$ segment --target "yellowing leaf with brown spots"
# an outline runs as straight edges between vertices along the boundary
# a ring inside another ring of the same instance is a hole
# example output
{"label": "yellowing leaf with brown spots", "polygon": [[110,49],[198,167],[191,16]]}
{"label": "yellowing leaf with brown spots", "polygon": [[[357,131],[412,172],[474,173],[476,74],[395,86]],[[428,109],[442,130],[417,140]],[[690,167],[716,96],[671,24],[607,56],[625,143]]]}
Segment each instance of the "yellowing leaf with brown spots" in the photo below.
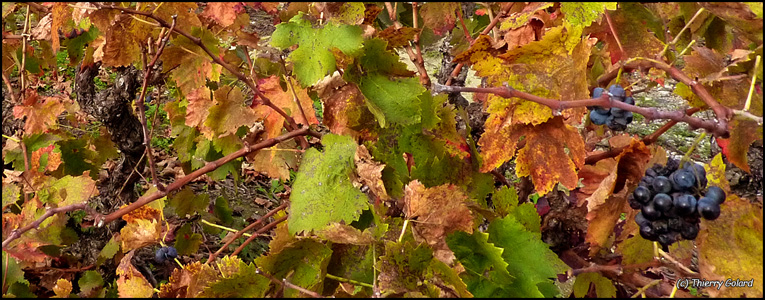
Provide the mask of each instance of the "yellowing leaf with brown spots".
{"label": "yellowing leaf with brown spots", "polygon": [[756,298],[763,296],[763,211],[761,206],[752,203],[747,199],[743,199],[729,193],[726,200],[721,206],[721,213],[718,219],[710,221],[702,219],[700,233],[696,240],[699,251],[699,268],[701,277],[710,280],[739,279],[745,281],[754,280],[752,287],[723,287],[719,290],[712,288],[703,289],[713,297],[739,297],[743,296]]}
{"label": "yellowing leaf with brown spots", "polygon": [[214,95],[215,99],[213,106],[209,110],[209,114],[204,123],[205,126],[199,129],[208,139],[217,138],[229,134],[234,134],[242,126],[251,126],[258,120],[255,111],[244,103],[244,97],[241,90],[237,87],[224,86],[215,91]]}
{"label": "yellowing leaf with brown spots", "polygon": [[424,25],[432,29],[435,34],[440,36],[447,32],[451,31],[454,28],[456,19],[456,10],[462,8],[458,2],[429,2],[424,4],[420,8],[420,14],[424,20]]}
{"label": "yellowing leaf with brown spots", "polygon": [[412,225],[417,237],[421,237],[432,247],[437,250],[449,250],[445,240],[447,234],[457,231],[464,231],[468,233],[472,233],[473,216],[466,204],[468,197],[456,186],[448,184],[427,188],[417,180],[408,183],[404,190],[405,213],[407,218],[415,220]]}
{"label": "yellowing leaf with brown spots", "polygon": [[357,149],[354,159],[356,166],[356,173],[359,177],[358,182],[369,187],[371,193],[381,200],[387,200],[390,198],[385,189],[382,179],[382,171],[385,167],[385,164],[374,161],[367,148],[363,145],[360,145]]}
{"label": "yellowing leaf with brown spots", "polygon": [[125,298],[150,298],[154,292],[152,286],[142,274],[133,265],[131,261],[136,251],[129,251],[121,260],[117,268],[116,273],[119,276],[117,280],[117,285],[119,296]]}
{"label": "yellowing leaf with brown spots", "polygon": [[730,185],[728,181],[725,176],[725,172],[726,166],[722,159],[722,154],[718,153],[712,160],[709,164],[704,165],[705,170],[707,175],[708,186],[717,186],[721,188],[729,194],[730,189]]}
{"label": "yellowing leaf with brown spots", "polygon": [[731,163],[732,163],[746,172],[751,173],[750,167],[749,167],[747,154],[751,144],[757,140],[762,140],[763,136],[762,131],[762,126],[757,124],[755,120],[734,119],[729,122],[730,132],[730,137],[728,140],[727,147],[723,147],[723,152]]}

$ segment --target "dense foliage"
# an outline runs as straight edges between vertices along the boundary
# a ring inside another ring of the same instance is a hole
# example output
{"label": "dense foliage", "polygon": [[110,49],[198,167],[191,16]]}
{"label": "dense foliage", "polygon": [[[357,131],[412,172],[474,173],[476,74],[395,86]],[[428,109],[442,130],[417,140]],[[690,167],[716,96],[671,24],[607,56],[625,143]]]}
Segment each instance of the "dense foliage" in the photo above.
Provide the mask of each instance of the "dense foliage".
{"label": "dense foliage", "polygon": [[[746,156],[752,145],[762,145],[762,3],[565,3],[347,2],[107,3],[65,2],[25,3],[3,2],[2,77],[3,111],[3,217],[2,296],[76,297],[535,297],[694,296],[763,297],[762,196],[737,196],[726,177],[726,167],[762,175]],[[703,134],[679,159],[655,143],[659,137],[680,122]],[[671,81],[686,107],[670,111],[645,99],[635,86],[660,87]],[[708,134],[722,149],[710,162],[690,161],[697,143]],[[624,132],[641,121],[661,120],[665,125],[644,136]],[[706,287],[676,284],[692,278],[708,280],[737,280],[738,286]],[[255,186],[257,197],[237,191],[239,186]]]}

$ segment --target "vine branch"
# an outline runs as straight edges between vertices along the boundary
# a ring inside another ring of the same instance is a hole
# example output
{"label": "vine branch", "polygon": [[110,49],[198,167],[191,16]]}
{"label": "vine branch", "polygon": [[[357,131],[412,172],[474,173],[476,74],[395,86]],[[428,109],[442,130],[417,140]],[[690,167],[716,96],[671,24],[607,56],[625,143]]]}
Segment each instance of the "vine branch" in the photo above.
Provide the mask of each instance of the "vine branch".
{"label": "vine branch", "polygon": [[[278,224],[284,221],[288,218],[288,216],[284,216],[284,217],[279,218],[268,224],[256,231],[235,250],[232,254],[232,256],[234,255],[238,255],[244,248],[247,245],[260,235],[268,231],[272,228],[276,226]],[[265,219],[265,216],[264,218],[261,219]]]}
{"label": "vine branch", "polygon": [[46,219],[58,213],[63,213],[76,210],[86,210],[93,214],[92,209],[85,203],[80,203],[54,208],[50,208],[46,209],[45,213],[36,220],[29,224],[25,226],[18,229],[13,230],[10,234],[2,243],[2,247],[5,248],[9,243],[18,238],[24,233],[34,228],[39,227],[42,222]]}
{"label": "vine branch", "polygon": [[[243,229],[239,231],[227,242],[222,246],[215,253],[211,253],[206,262],[207,265],[212,261],[219,255],[221,254],[223,250],[227,248],[231,243],[243,235],[248,231],[253,229],[255,227],[260,224],[265,220],[269,218],[274,214],[279,211],[286,208],[289,204],[286,202],[265,214],[265,215],[255,222],[254,222]],[[248,238],[253,236],[251,234]]]}
{"label": "vine branch", "polygon": [[[424,66],[424,63],[420,63],[421,59],[422,59],[420,54],[419,61],[417,56],[410,45],[405,45],[404,47],[410,59],[414,64],[418,71],[420,78],[420,83],[424,86],[430,86],[431,82],[429,77],[427,71]],[[397,20],[396,13],[396,8],[389,2],[385,2],[385,5],[391,20],[394,24],[394,29],[399,29],[404,26]],[[414,22],[417,22],[417,17],[415,14]],[[417,35],[414,37],[418,39],[419,35]],[[414,26],[415,30],[417,28],[415,24]],[[417,45],[420,43],[416,43]]]}

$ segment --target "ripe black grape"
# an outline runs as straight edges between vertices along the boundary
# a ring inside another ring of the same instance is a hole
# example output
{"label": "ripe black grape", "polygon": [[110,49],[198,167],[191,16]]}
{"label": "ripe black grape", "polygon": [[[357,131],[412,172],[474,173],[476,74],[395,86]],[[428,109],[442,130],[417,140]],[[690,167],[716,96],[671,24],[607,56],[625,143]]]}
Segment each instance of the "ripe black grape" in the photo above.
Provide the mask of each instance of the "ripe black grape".
{"label": "ripe black grape", "polygon": [[689,172],[695,176],[695,179],[702,189],[704,187],[707,185],[706,172],[703,166],[691,162],[687,162],[686,164],[685,162],[683,169]]}
{"label": "ripe black grape", "polygon": [[643,204],[647,204],[651,199],[651,193],[649,189],[643,186],[639,186],[633,191],[633,195],[636,200]]}
{"label": "ripe black grape", "polygon": [[160,247],[155,253],[155,261],[158,263],[164,263],[167,258],[167,248],[163,247]]}
{"label": "ripe black grape", "polygon": [[665,220],[656,220],[651,222],[651,226],[654,230],[656,233],[661,234],[669,232],[668,229],[668,222]]}
{"label": "ripe black grape", "polygon": [[667,213],[671,210],[673,205],[673,201],[671,197],[668,195],[663,193],[659,193],[654,196],[653,200],[653,204],[655,208],[659,211],[663,213]]}
{"label": "ripe black grape", "polygon": [[715,200],[711,198],[706,197],[702,197],[702,198],[698,200],[697,207],[699,214],[704,218],[708,220],[714,220],[718,218],[721,212],[719,204]]}
{"label": "ripe black grape", "polygon": [[630,194],[628,197],[628,202],[631,208],[634,209],[640,209],[642,206],[642,204],[635,199],[633,194]]}
{"label": "ripe black grape", "polygon": [[605,125],[608,118],[608,112],[602,113],[601,113],[596,109],[597,110],[592,110],[590,113],[590,119],[593,123],[594,124],[599,125]]}
{"label": "ripe black grape", "polygon": [[656,239],[656,233],[653,229],[649,224],[645,224],[640,226],[640,234],[643,238],[648,240],[655,241]]}
{"label": "ripe black grape", "polygon": [[176,248],[172,247],[174,246],[169,246],[165,249],[167,249],[167,257],[170,258],[176,258],[178,255]]}
{"label": "ripe black grape", "polygon": [[593,98],[599,98],[605,90],[603,88],[599,87],[598,87],[593,90]]}
{"label": "ripe black grape", "polygon": [[678,193],[679,195],[673,199],[673,205],[675,210],[678,215],[685,216],[692,215],[695,211],[697,202],[695,197],[691,195],[682,193]]}
{"label": "ripe black grape", "polygon": [[724,203],[726,196],[725,192],[719,187],[715,186],[711,186],[713,187],[709,187],[705,195],[705,197],[709,198],[714,200],[718,205]]}
{"label": "ripe black grape", "polygon": [[674,172],[670,177],[673,189],[680,191],[688,191],[695,186],[696,180],[695,176],[691,172],[681,169]]}
{"label": "ripe black grape", "polygon": [[654,179],[653,184],[653,188],[656,193],[663,193],[667,194],[671,192],[672,188],[672,186],[668,178],[664,176],[658,176]]}
{"label": "ripe black grape", "polygon": [[658,235],[658,242],[664,246],[668,246],[672,244],[677,241],[676,240],[675,235],[668,233],[666,233]]}
{"label": "ripe black grape", "polygon": [[626,95],[624,88],[623,88],[619,85],[614,84],[609,87],[609,93],[610,93],[612,97],[616,97],[619,98],[619,101],[623,101],[623,100]]}
{"label": "ripe black grape", "polygon": [[681,237],[687,240],[694,240],[698,235],[699,229],[699,225],[695,223],[691,223],[683,222],[685,223],[683,227],[682,227],[680,231]]}
{"label": "ripe black grape", "polygon": [[644,217],[649,220],[656,220],[660,218],[661,216],[661,212],[656,209],[652,203],[643,206],[641,211]]}

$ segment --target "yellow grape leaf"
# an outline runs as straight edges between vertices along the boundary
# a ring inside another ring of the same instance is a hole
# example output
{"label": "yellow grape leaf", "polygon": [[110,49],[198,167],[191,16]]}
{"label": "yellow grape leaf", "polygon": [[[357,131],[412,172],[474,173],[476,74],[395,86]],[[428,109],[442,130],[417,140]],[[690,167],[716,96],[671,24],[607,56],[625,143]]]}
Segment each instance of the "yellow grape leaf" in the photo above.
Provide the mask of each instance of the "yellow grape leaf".
{"label": "yellow grape leaf", "polygon": [[199,129],[208,139],[219,138],[227,134],[235,134],[239,127],[244,126],[250,126],[254,124],[256,120],[256,114],[254,110],[248,106],[244,104],[244,97],[241,90],[238,87],[224,86],[216,90],[214,94],[215,100],[213,106],[209,109],[209,113],[203,127]]}
{"label": "yellow grape leaf", "polygon": [[704,165],[705,170],[707,175],[708,186],[717,186],[721,188],[728,194],[730,193],[730,185],[728,181],[725,176],[725,172],[726,166],[722,159],[722,154],[718,153],[710,162],[709,164]]}
{"label": "yellow grape leaf", "polygon": [[123,254],[132,250],[156,243],[160,239],[161,225],[159,222],[161,211],[155,208],[145,205],[127,214],[122,217],[128,224],[120,230]]}
{"label": "yellow grape leaf", "polygon": [[[102,60],[105,67],[120,66],[126,66],[140,60],[141,56],[141,45],[145,45],[147,38],[152,35],[153,26],[136,20],[128,14],[116,14],[108,13],[94,13],[92,16],[94,24],[98,27],[99,31],[104,33],[106,43],[103,52],[103,56]],[[136,18],[149,19],[142,16],[136,16]]]}
{"label": "yellow grape leaf", "polygon": [[55,287],[54,285],[53,290],[55,294],[54,298],[69,298],[69,296],[72,291],[72,284],[69,280],[62,278],[61,278],[56,281]]}
{"label": "yellow grape leaf", "polygon": [[412,225],[417,237],[422,237],[434,250],[449,250],[445,240],[447,234],[457,231],[464,231],[468,233],[472,233],[473,218],[471,210],[465,205],[468,198],[457,186],[446,184],[430,188],[427,188],[417,180],[408,183],[404,190],[405,213],[407,218],[415,221]]}
{"label": "yellow grape leaf", "polygon": [[699,251],[699,268],[701,277],[710,280],[738,280],[746,281],[753,280],[753,286],[729,287],[724,286],[720,289],[712,288],[703,289],[713,297],[739,297],[743,296],[756,298],[763,296],[763,212],[762,207],[732,194],[728,194],[726,200],[721,206],[721,213],[718,219],[711,221],[703,219],[699,235],[696,240]]}
{"label": "yellow grape leaf", "polygon": [[162,284],[160,288],[160,292],[158,296],[161,298],[192,298],[196,297],[208,286],[220,278],[220,273],[214,269],[209,265],[197,261],[187,265],[182,268],[175,268],[167,283]]}
{"label": "yellow grape leaf", "polygon": [[119,296],[123,298],[150,298],[154,293],[152,285],[147,280],[133,265],[131,261],[136,251],[130,251],[122,258],[117,268],[116,273],[118,275],[117,286]]}
{"label": "yellow grape leaf", "polygon": [[42,133],[48,130],[48,127],[55,128],[58,115],[64,111],[64,106],[59,97],[46,97],[42,99],[35,93],[26,96],[28,97],[23,105],[18,105],[13,108],[13,116],[18,119],[25,117],[27,117],[24,127],[24,135],[29,136],[38,133]]}
{"label": "yellow grape leaf", "polygon": [[[300,157],[299,153],[295,151],[297,144],[294,140],[288,140],[269,148],[262,149],[254,153],[250,153],[245,157],[255,171],[260,172],[271,178],[278,178],[284,180],[289,180],[289,169],[298,167]],[[266,122],[266,126],[269,126],[269,122]]]}
{"label": "yellow grape leaf", "polygon": [[193,27],[201,27],[202,25],[197,13],[195,13],[198,7],[195,2],[162,2],[155,8],[151,8],[156,16],[165,20],[171,21],[173,15],[177,15],[177,20],[176,27],[187,32],[191,32]]}
{"label": "yellow grape leaf", "polygon": [[[179,35],[172,39],[163,52],[161,58],[163,62],[163,67],[168,69],[175,68],[171,74],[181,92],[185,95],[196,89],[206,86],[207,80],[217,82],[219,79],[222,67],[213,63],[209,55],[193,42],[184,36]],[[201,39],[201,42],[211,51],[213,55],[219,55],[220,51],[218,47],[218,38],[210,31],[205,28],[194,27],[190,34]]]}

